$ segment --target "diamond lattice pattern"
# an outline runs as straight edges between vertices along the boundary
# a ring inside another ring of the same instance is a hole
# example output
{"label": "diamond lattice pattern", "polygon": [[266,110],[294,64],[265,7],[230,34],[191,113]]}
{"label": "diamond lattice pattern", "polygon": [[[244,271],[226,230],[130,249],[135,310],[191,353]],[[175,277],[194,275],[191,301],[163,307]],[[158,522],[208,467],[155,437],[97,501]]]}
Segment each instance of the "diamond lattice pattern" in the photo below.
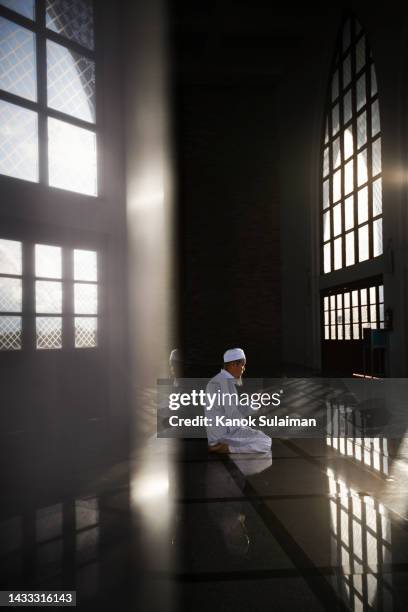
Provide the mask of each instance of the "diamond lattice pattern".
{"label": "diamond lattice pattern", "polygon": [[0,99],[0,173],[10,176],[31,181],[38,181],[38,147],[37,136],[38,132],[37,115],[36,113],[6,102]]}
{"label": "diamond lattice pattern", "polygon": [[36,80],[35,43],[34,34],[28,30],[6,19],[0,17],[0,87],[5,90],[16,95],[35,101],[37,96],[36,89]]}
{"label": "diamond lattice pattern", "polygon": [[36,323],[37,337],[37,349],[54,349],[62,347],[62,319],[59,317],[37,317]]}
{"label": "diamond lattice pattern", "polygon": [[0,311],[5,312],[21,312],[22,306],[22,283],[21,279],[10,278],[6,277],[0,277]]}
{"label": "diamond lattice pattern", "polygon": [[81,317],[75,317],[75,348],[93,347],[97,346],[97,318]]}
{"label": "diamond lattice pattern", "polygon": [[48,28],[90,49],[94,48],[93,11],[92,0],[47,0],[46,7],[46,24]]}
{"label": "diamond lattice pattern", "polygon": [[17,350],[21,349],[21,332],[22,326],[21,317],[16,317],[0,316],[0,350]]}
{"label": "diamond lattice pattern", "polygon": [[65,47],[47,40],[47,80],[48,106],[57,110],[90,122],[95,122],[95,63]]}

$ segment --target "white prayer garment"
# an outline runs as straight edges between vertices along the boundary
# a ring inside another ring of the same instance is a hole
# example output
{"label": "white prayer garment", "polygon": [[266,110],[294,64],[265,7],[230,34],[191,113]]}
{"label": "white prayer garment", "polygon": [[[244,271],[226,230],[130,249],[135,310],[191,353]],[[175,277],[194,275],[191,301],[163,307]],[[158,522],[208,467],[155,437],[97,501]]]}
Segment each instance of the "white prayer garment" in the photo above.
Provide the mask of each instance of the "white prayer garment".
{"label": "white prayer garment", "polygon": [[[272,441],[270,437],[260,431],[244,425],[229,426],[221,424],[216,425],[216,418],[225,414],[226,420],[230,418],[244,420],[244,415],[240,410],[238,406],[236,385],[237,381],[228,371],[222,369],[218,374],[211,379],[207,385],[206,390],[207,396],[224,398],[219,401],[216,401],[210,410],[205,410],[207,416],[212,417],[212,424],[206,427],[209,446],[219,443],[224,443],[228,445],[230,453],[262,453],[270,451]],[[225,397],[231,398],[231,400],[225,400]]]}

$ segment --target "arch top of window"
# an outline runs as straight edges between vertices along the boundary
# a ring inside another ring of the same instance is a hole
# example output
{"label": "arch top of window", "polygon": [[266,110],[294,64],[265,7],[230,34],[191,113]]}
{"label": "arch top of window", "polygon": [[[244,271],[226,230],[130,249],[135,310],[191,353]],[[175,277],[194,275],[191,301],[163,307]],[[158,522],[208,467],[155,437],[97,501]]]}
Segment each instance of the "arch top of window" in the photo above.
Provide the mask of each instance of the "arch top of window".
{"label": "arch top of window", "polygon": [[328,85],[321,159],[321,236],[322,272],[326,274],[382,255],[382,188],[381,133],[378,88],[375,67],[368,38],[360,22],[352,15],[343,21],[339,34]]}
{"label": "arch top of window", "polygon": [[346,91],[352,88],[353,78],[357,78],[367,70],[367,66],[372,66],[374,70],[374,79],[376,82],[376,78],[371,48],[366,34],[357,19],[350,17],[343,22],[338,40],[331,71],[331,91],[329,97],[332,105],[344,89]]}

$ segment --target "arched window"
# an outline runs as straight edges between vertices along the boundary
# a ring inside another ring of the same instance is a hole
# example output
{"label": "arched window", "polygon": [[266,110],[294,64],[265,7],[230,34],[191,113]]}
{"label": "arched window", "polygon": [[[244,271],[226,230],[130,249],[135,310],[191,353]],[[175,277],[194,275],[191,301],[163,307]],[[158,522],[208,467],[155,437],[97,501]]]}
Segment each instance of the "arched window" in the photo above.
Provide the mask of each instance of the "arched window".
{"label": "arched window", "polygon": [[382,179],[380,114],[376,73],[370,48],[366,35],[357,19],[351,17],[344,22],[333,63],[328,93],[325,128],[322,149],[321,227],[322,273],[326,274],[379,256],[383,252],[382,229]]}
{"label": "arched window", "polygon": [[0,175],[36,182],[92,196],[98,196],[97,180],[96,77],[94,27],[94,0],[0,0]]}
{"label": "arched window", "polygon": [[[385,372],[385,353],[383,332],[372,331],[385,329],[384,290],[381,260],[371,266],[369,271],[363,263],[381,256],[383,252],[381,132],[378,88],[375,67],[367,35],[356,18],[350,15],[342,24],[329,81],[324,128],[321,147],[321,272],[324,280],[321,292],[322,372],[345,376],[362,373],[383,376]],[[378,348],[375,352],[371,350],[374,337]]]}

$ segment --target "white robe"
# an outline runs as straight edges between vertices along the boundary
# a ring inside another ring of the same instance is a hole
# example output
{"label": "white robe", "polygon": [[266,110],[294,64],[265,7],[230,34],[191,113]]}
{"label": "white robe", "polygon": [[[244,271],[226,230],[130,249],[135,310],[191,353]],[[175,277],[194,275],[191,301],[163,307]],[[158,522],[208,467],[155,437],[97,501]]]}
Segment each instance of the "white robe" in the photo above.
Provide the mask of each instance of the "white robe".
{"label": "white robe", "polygon": [[[215,417],[223,415],[227,418],[234,418],[243,419],[244,415],[240,410],[236,402],[231,402],[227,401],[221,402],[216,401],[210,411],[205,408],[205,415],[213,419],[213,424],[206,427],[207,431],[208,443],[212,445],[219,443],[223,443],[227,444],[231,453],[261,453],[270,452],[272,442],[271,438],[262,432],[247,426],[237,426],[215,425]],[[207,383],[206,394],[217,394],[219,390],[221,396],[223,393],[237,394],[236,383],[236,379],[227,371],[223,369]]]}

